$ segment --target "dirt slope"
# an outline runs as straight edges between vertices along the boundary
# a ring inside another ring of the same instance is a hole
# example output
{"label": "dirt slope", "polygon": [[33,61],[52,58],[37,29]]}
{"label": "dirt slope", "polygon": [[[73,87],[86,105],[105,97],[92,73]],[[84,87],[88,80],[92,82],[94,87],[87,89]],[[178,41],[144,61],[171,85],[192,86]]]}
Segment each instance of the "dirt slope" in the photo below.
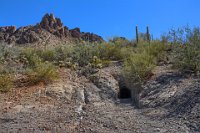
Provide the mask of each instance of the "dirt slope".
{"label": "dirt slope", "polygon": [[83,76],[79,76],[75,73],[67,69],[61,69],[60,71],[62,78],[51,85],[45,85],[41,84],[37,86],[26,88],[15,88],[13,91],[6,94],[0,94],[0,133],[15,132],[25,133],[30,132],[36,132],[77,133],[81,132],[92,133],[162,133],[198,133],[200,130],[200,115],[199,97],[200,83],[198,78],[190,77],[184,77],[175,71],[171,71],[168,66],[160,66],[156,68],[154,77],[146,84],[144,92],[141,95],[141,101],[143,105],[142,109],[136,109],[131,104],[130,99],[118,99],[117,96],[119,89],[118,81],[113,76],[121,68],[117,66],[112,66],[102,70],[101,77],[98,83],[93,83]]}

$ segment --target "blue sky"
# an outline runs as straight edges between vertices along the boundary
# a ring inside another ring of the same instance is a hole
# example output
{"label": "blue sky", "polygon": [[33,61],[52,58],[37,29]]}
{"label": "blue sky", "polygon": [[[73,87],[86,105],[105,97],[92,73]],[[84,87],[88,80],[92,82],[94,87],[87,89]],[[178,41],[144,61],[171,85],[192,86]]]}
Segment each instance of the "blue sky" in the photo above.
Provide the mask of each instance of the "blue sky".
{"label": "blue sky", "polygon": [[170,28],[184,26],[188,24],[191,26],[200,26],[200,0],[1,0],[0,17],[0,26],[5,26],[14,25],[18,27],[22,26],[31,25],[35,24],[41,20],[42,16],[46,13],[54,13],[56,17],[61,18],[64,24],[70,28],[80,27],[82,31],[87,31],[95,33],[100,35],[104,37],[104,39],[115,36],[123,36],[132,39],[135,35],[135,26],[138,25],[140,31],[144,33],[147,25],[150,27],[150,31],[155,37],[159,37],[162,33],[167,32]]}

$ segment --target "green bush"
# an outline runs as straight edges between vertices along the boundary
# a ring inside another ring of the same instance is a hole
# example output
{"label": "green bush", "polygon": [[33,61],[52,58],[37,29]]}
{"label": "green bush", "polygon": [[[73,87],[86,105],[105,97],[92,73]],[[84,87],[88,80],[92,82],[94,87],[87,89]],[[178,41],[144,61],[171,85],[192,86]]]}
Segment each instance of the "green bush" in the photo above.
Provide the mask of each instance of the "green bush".
{"label": "green bush", "polygon": [[131,51],[133,50],[133,46],[125,45],[121,45],[118,43],[108,42],[110,43],[104,43],[96,45],[93,47],[95,52],[95,56],[96,56],[102,60],[108,60],[117,61],[122,60],[127,57],[127,54]]}
{"label": "green bush", "polygon": [[151,56],[155,57],[157,63],[159,63],[161,61],[165,60],[165,59],[167,55],[166,51],[170,45],[162,43],[161,41],[157,40],[156,41],[152,41],[151,44],[143,43],[138,45],[138,47],[134,50],[137,52],[141,52],[145,51]]}
{"label": "green bush", "polygon": [[78,45],[74,47],[74,50],[71,56],[72,58],[72,62],[74,63],[78,63],[79,66],[83,67],[89,64],[92,60],[93,56],[95,56],[95,52],[94,50],[96,49],[93,49],[93,45],[91,44],[92,45],[88,44],[81,44],[83,45]]}
{"label": "green bush", "polygon": [[13,79],[11,75],[9,74],[0,74],[0,92],[6,92],[10,91],[13,86]]}
{"label": "green bush", "polygon": [[37,62],[46,61],[53,62],[58,61],[57,58],[58,54],[57,56],[58,53],[56,53],[55,48],[44,49],[32,48],[25,48],[21,53],[21,58],[23,62],[31,66],[35,66],[35,64],[39,63]]}
{"label": "green bush", "polygon": [[72,56],[72,54],[74,51],[74,46],[66,45],[68,46],[59,46],[55,47],[56,60],[59,61],[65,61],[63,62],[69,61]]}
{"label": "green bush", "polygon": [[8,45],[4,44],[0,44],[0,61],[1,63],[8,62],[12,60],[13,60],[19,56],[20,50],[18,47],[9,47]]}
{"label": "green bush", "polygon": [[58,74],[56,67],[51,63],[47,62],[43,62],[36,64],[36,66],[32,68],[27,68],[26,72],[27,78],[28,76],[27,82],[29,82],[31,84],[36,84],[40,82],[46,83],[51,82],[59,77]]}
{"label": "green bush", "polygon": [[139,46],[135,48],[134,49],[133,51],[129,51],[129,54],[127,54],[128,59],[125,59],[123,70],[123,73],[126,80],[134,84],[142,84],[152,75],[152,71],[154,67],[158,64],[160,60],[164,59],[166,55],[166,51],[167,45],[166,45],[159,41],[153,41],[149,46],[149,44],[144,42],[137,45]]}
{"label": "green bush", "polygon": [[135,53],[133,54],[125,61],[123,71],[124,76],[126,79],[126,81],[128,81],[132,83],[133,84],[142,84],[150,75],[151,77],[152,72],[151,72],[152,70],[155,66],[155,57],[154,57],[150,55],[146,52],[141,52],[143,53]]}
{"label": "green bush", "polygon": [[174,52],[173,63],[175,68],[177,68],[184,72],[188,72],[199,73],[200,71],[200,46],[191,45],[189,44],[185,44],[187,45],[183,45],[177,48]]}
{"label": "green bush", "polygon": [[115,60],[119,60],[123,59],[123,56],[121,52],[121,47],[118,46],[114,44],[108,44],[104,47],[106,48],[105,54],[108,54],[106,55],[105,55],[105,59]]}
{"label": "green bush", "polygon": [[187,26],[188,27],[178,28],[176,31],[175,29],[171,30],[169,36],[168,34],[168,38],[170,38],[173,45],[173,54],[172,58],[173,66],[178,69],[179,69],[183,72],[188,72],[199,73],[200,71],[200,28],[198,27],[196,27],[192,29]]}
{"label": "green bush", "polygon": [[56,56],[57,52],[56,54],[55,49],[44,49],[36,51],[38,52],[37,55],[44,61],[48,61],[52,62],[56,60]]}
{"label": "green bush", "polygon": [[42,62],[42,59],[39,57],[37,49],[31,48],[24,48],[26,49],[22,50],[20,57],[21,62],[27,67],[29,66],[30,67],[34,67],[41,62]]}
{"label": "green bush", "polygon": [[170,50],[170,46],[171,45],[162,43],[159,41],[155,41],[153,42],[152,43],[150,49],[150,55],[154,56],[156,59],[157,64],[162,61],[167,61],[168,53],[166,52],[169,48]]}

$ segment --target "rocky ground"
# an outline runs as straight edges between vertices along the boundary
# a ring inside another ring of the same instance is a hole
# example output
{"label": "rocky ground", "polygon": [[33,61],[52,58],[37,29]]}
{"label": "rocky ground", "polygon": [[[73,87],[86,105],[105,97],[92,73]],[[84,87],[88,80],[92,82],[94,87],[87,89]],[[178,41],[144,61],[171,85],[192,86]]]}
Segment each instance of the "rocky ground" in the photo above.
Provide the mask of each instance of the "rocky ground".
{"label": "rocky ground", "polygon": [[61,69],[60,72],[62,78],[52,84],[48,85],[40,84],[36,86],[30,87],[15,88],[13,91],[5,94],[0,94],[0,133],[16,132],[23,133],[32,132],[39,133],[37,132],[72,133],[77,133],[81,132],[92,133],[172,133],[196,133],[200,132],[200,79],[193,76],[184,76],[176,71],[172,71],[169,65],[163,65],[156,68],[154,72],[154,76],[147,82],[141,95],[142,109],[136,109],[131,103],[130,99],[118,99],[117,94],[119,91],[119,84],[115,75],[121,69],[117,66],[112,66],[105,68],[95,76],[99,78],[98,82],[89,80],[83,76],[79,76],[74,72],[67,69]]}

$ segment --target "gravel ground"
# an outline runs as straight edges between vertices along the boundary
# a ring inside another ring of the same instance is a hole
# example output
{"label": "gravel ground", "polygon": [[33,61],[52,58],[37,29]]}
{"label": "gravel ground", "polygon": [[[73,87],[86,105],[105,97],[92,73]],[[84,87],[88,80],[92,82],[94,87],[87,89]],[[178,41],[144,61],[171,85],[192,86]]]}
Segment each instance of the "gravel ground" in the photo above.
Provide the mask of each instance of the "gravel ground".
{"label": "gravel ground", "polygon": [[199,97],[200,83],[198,78],[179,76],[176,71],[171,71],[165,66],[161,66],[156,68],[155,75],[146,85],[144,91],[141,95],[141,102],[143,105],[142,109],[136,109],[131,103],[131,99],[117,99],[118,83],[112,75],[108,73],[109,68],[105,68],[105,74],[101,78],[100,84],[94,84],[85,78],[83,77],[71,78],[71,76],[75,74],[68,70],[62,70],[63,78],[52,85],[39,85],[32,87],[17,88],[6,94],[0,94],[0,133],[7,133],[9,132],[16,133],[78,133],[82,132],[89,133],[169,133],[196,133],[200,132],[199,124],[200,120],[199,113],[200,115]]}

